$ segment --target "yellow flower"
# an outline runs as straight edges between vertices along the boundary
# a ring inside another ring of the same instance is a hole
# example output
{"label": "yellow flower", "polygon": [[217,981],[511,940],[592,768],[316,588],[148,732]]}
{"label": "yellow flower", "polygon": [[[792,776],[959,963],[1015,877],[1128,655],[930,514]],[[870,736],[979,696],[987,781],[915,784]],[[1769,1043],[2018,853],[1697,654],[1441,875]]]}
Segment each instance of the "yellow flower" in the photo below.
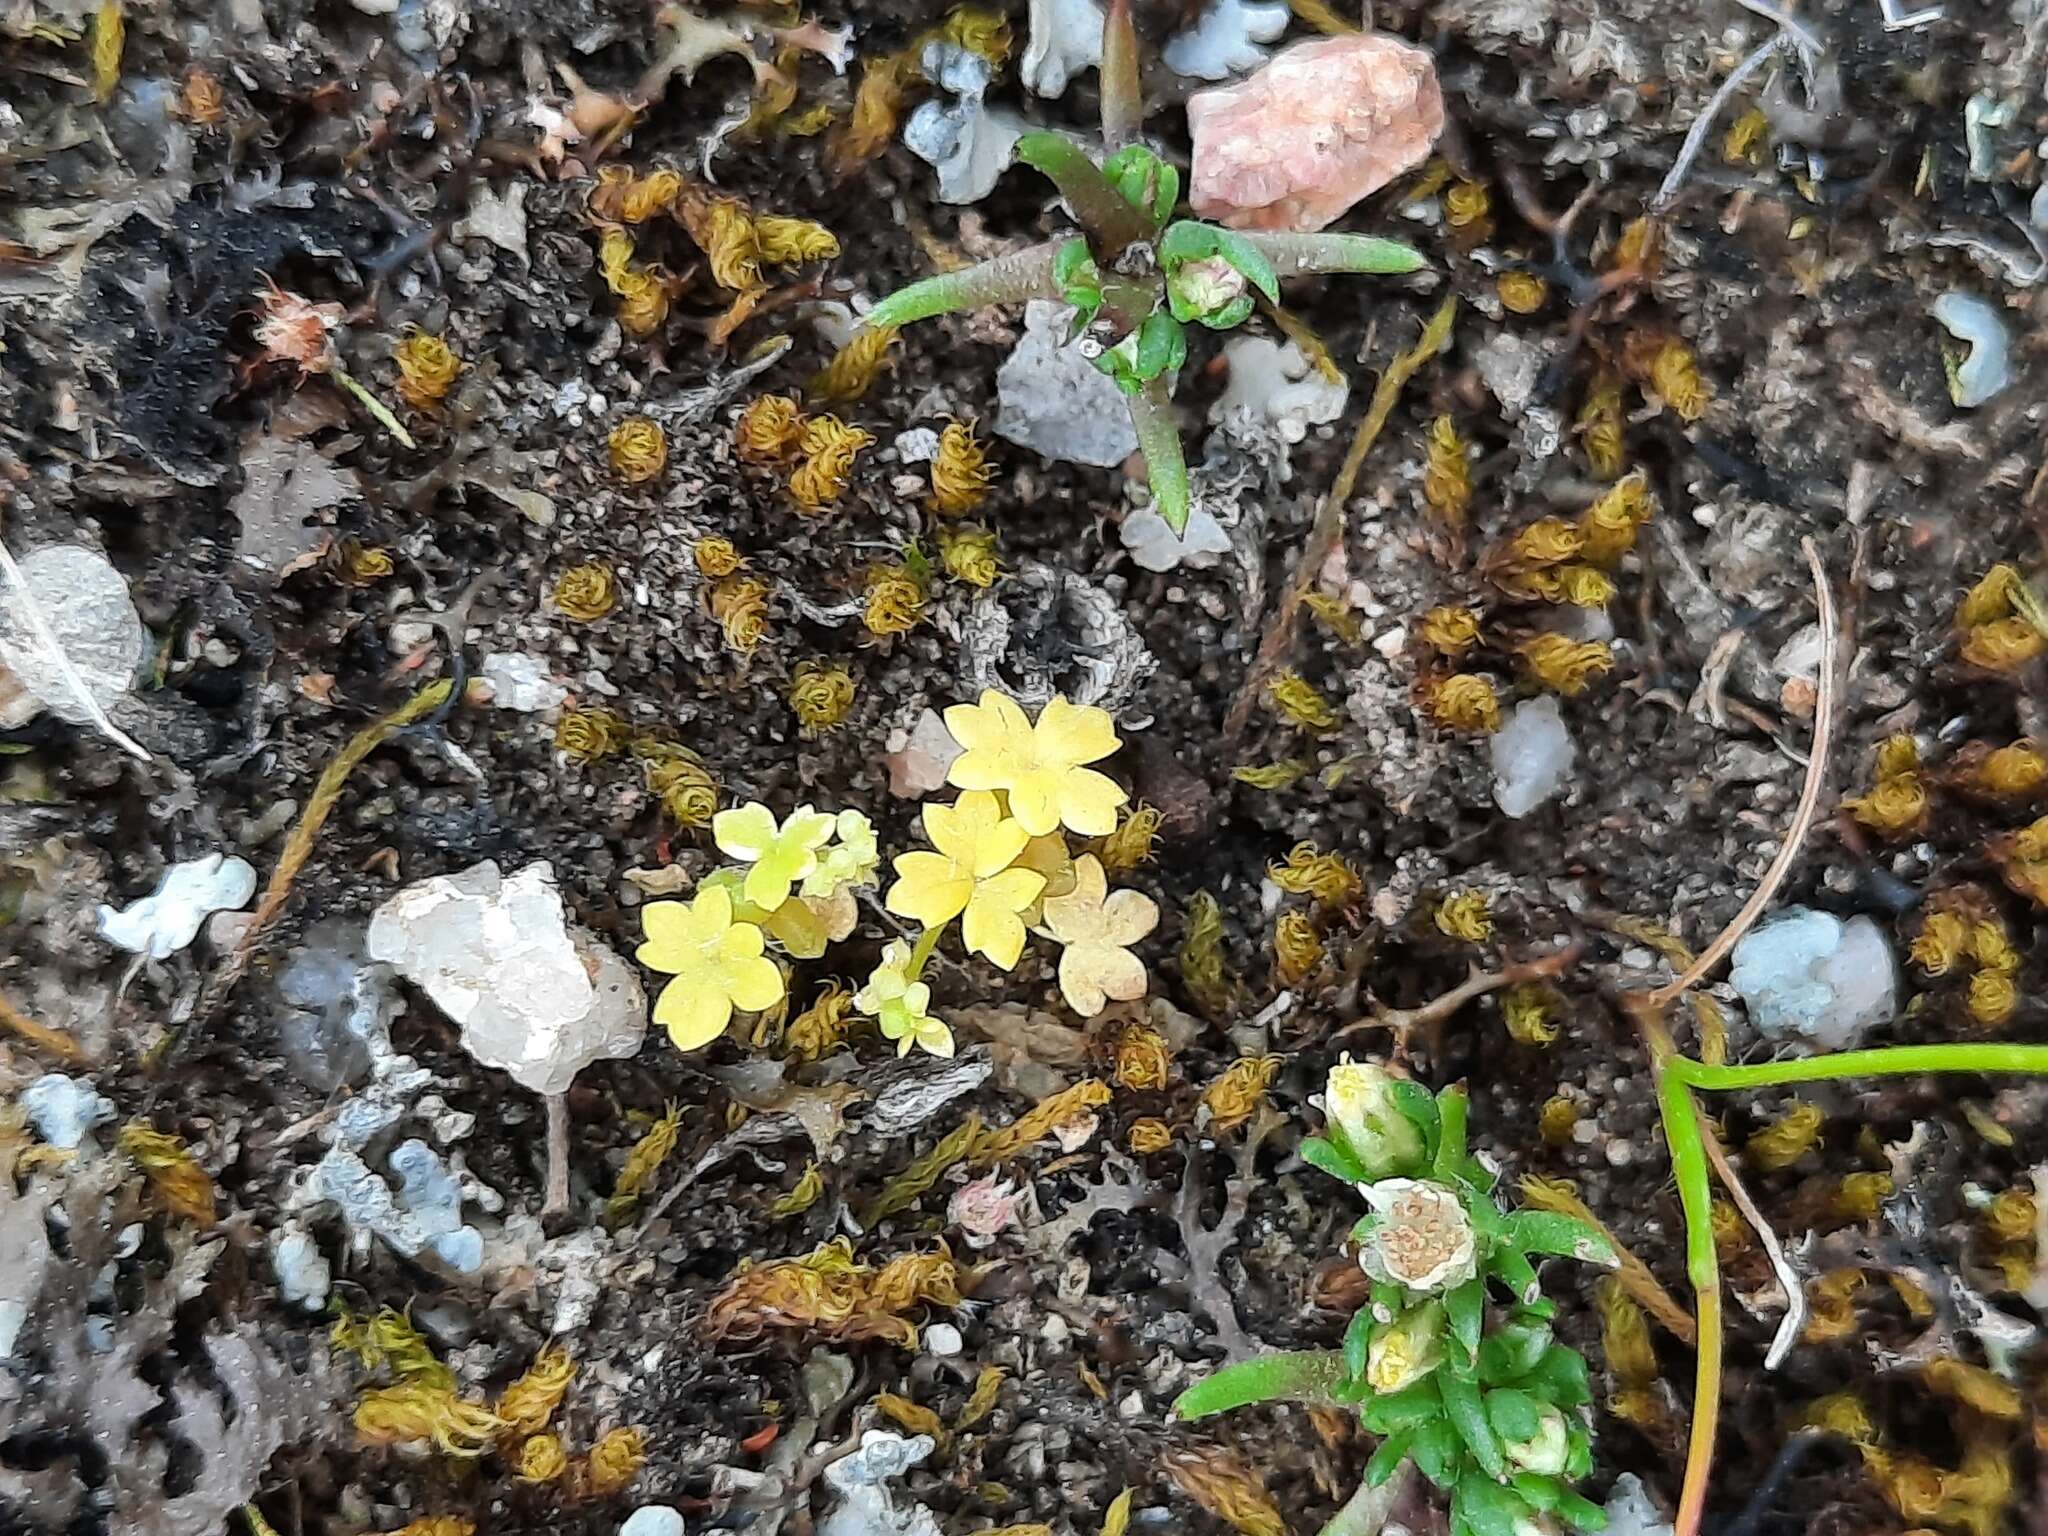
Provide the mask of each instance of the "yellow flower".
{"label": "yellow flower", "polygon": [[885,948],[882,959],[864,987],[853,996],[854,1005],[863,1013],[876,1018],[884,1036],[897,1042],[899,1056],[907,1056],[914,1047],[936,1056],[951,1057],[955,1052],[955,1042],[947,1024],[929,1015],[930,986],[909,978],[910,948],[901,941],[891,941]]}
{"label": "yellow flower", "polygon": [[980,952],[1004,970],[1012,969],[1021,955],[1026,931],[1021,913],[1041,896],[1045,877],[1031,870],[1012,867],[1031,836],[1019,822],[1005,817],[995,794],[978,790],[961,795],[955,805],[930,804],[923,811],[923,827],[938,852],[915,851],[898,856],[893,863],[898,879],[885,896],[887,909],[930,928],[940,926],[963,912],[963,941],[970,952]]}
{"label": "yellow flower", "polygon": [[1147,981],[1145,966],[1127,948],[1152,932],[1160,917],[1156,903],[1140,892],[1126,888],[1109,894],[1101,862],[1091,853],[1075,861],[1075,886],[1069,894],[1044,900],[1044,931],[1064,947],[1057,970],[1061,992],[1077,1013],[1090,1018],[1101,1012],[1109,998],[1125,1002],[1145,996]]}
{"label": "yellow flower", "polygon": [[1106,836],[1115,830],[1118,809],[1128,800],[1125,791],[1106,775],[1083,766],[1114,754],[1121,745],[1110,716],[1098,707],[1073,705],[1058,695],[1046,704],[1035,727],[1015,700],[995,690],[984,690],[978,704],[951,706],[945,712],[946,727],[964,750],[948,770],[948,781],[962,790],[1007,792],[1011,814],[1026,835],[1050,835],[1062,825],[1082,836]]}
{"label": "yellow flower", "polygon": [[801,896],[815,900],[828,899],[844,888],[872,885],[876,879],[879,863],[878,843],[872,822],[861,811],[849,809],[839,812],[834,823],[835,842],[818,857],[815,868],[802,881]]}
{"label": "yellow flower", "polygon": [[772,913],[786,901],[793,886],[818,870],[818,850],[833,837],[835,818],[806,804],[797,806],[780,826],[767,806],[752,802],[717,813],[712,822],[714,843],[726,854],[751,866],[745,877],[744,892],[746,902]]}
{"label": "yellow flower", "polygon": [[647,938],[635,956],[645,967],[674,975],[657,998],[653,1020],[665,1027],[677,1048],[688,1052],[712,1042],[725,1030],[735,1009],[758,1011],[772,1007],[784,997],[785,983],[781,970],[765,954],[765,937],[758,925],[734,922],[731,895],[724,889],[702,890],[691,902],[665,901],[649,904],[642,913]]}

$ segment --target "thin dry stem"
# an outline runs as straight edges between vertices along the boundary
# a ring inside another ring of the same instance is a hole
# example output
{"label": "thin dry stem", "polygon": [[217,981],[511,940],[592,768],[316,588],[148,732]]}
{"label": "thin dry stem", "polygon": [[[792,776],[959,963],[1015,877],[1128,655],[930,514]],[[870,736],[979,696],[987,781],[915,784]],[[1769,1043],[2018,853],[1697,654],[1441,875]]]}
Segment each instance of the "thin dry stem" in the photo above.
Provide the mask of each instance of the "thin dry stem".
{"label": "thin dry stem", "polygon": [[569,1165],[570,1131],[566,1094],[545,1095],[547,1118],[547,1151],[548,1161],[544,1204],[541,1216],[544,1225],[567,1218],[570,1213],[570,1169]]}
{"label": "thin dry stem", "polygon": [[1330,1036],[1330,1044],[1367,1029],[1389,1028],[1403,1035],[1415,1029],[1447,1021],[1477,998],[1525,982],[1555,978],[1575,962],[1583,946],[1575,943],[1540,959],[1508,965],[1497,971],[1486,971],[1472,965],[1466,980],[1435,999],[1411,1009],[1390,1009],[1376,1006],[1371,1017],[1347,1025]]}
{"label": "thin dry stem", "polygon": [[1796,862],[1815,817],[1826,778],[1834,725],[1838,640],[1833,599],[1819,555],[1810,537],[1801,542],[1814,581],[1821,649],[1813,739],[1801,799],[1775,859],[1743,908],[1678,978],[1650,995],[1647,1003],[1660,1010],[1682,996],[1726,956],[1768,908]]}
{"label": "thin dry stem", "polygon": [[0,993],[0,1026],[33,1047],[41,1049],[74,1065],[87,1065],[91,1058],[81,1045],[64,1031],[42,1024],[15,1006],[4,993]]}
{"label": "thin dry stem", "polygon": [[1802,1281],[1789,1260],[1774,1230],[1751,1198],[1734,1169],[1704,1108],[1693,1098],[1693,1108],[1708,1159],[1736,1207],[1758,1236],[1787,1299],[1787,1310],[1766,1356],[1766,1369],[1776,1369],[1804,1330],[1808,1310]]}

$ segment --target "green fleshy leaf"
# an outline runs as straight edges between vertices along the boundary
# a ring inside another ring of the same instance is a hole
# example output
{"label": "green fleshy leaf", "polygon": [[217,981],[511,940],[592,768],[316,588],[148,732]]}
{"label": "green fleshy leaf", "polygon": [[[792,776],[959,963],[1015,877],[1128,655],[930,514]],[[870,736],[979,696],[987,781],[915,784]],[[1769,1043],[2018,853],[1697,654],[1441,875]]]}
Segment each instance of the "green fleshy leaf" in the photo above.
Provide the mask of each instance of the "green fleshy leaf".
{"label": "green fleshy leaf", "polygon": [[1509,1228],[1507,1240],[1513,1247],[1525,1253],[1539,1253],[1573,1258],[1595,1264],[1613,1264],[1616,1257],[1612,1248],[1600,1234],[1584,1222],[1562,1213],[1539,1211],[1518,1211],[1508,1218]]}
{"label": "green fleshy leaf", "polygon": [[1189,1421],[1259,1402],[1286,1400],[1328,1404],[1346,1400],[1348,1377],[1343,1354],[1333,1351],[1303,1351],[1271,1354],[1224,1367],[1184,1391],[1173,1405],[1173,1417]]}
{"label": "green fleshy leaf", "polygon": [[1530,1507],[1515,1494],[1486,1477],[1469,1473],[1458,1482],[1453,1498],[1453,1508],[1465,1521],[1475,1536],[1516,1536],[1519,1524],[1530,1517]]}
{"label": "green fleshy leaf", "polygon": [[1362,1381],[1367,1363],[1372,1333],[1377,1324],[1370,1305],[1358,1309],[1347,1326],[1342,1347],[1348,1375],[1354,1380]]}
{"label": "green fleshy leaf", "polygon": [[1365,1182],[1366,1173],[1354,1154],[1336,1136],[1311,1136],[1302,1141],[1299,1151],[1304,1161],[1344,1182],[1354,1184]]}
{"label": "green fleshy leaf", "polygon": [[1450,1335],[1468,1360],[1475,1358],[1480,1346],[1485,1304],[1485,1283],[1483,1278],[1476,1277],[1445,1293]]}
{"label": "green fleshy leaf", "polygon": [[1520,1473],[1510,1478],[1509,1485],[1514,1492],[1539,1512],[1551,1512],[1566,1491],[1556,1478],[1540,1474]]}
{"label": "green fleshy leaf", "polygon": [[1585,1532],[1596,1532],[1605,1529],[1608,1523],[1607,1511],[1569,1489],[1562,1489],[1554,1507],[1554,1513],[1576,1529]]}
{"label": "green fleshy leaf", "polygon": [[1437,1097],[1420,1084],[1403,1078],[1394,1082],[1389,1089],[1389,1095],[1396,1109],[1422,1131],[1427,1152],[1433,1157],[1440,1135],[1440,1113]]}
{"label": "green fleshy leaf", "polygon": [[1443,1412],[1442,1400],[1433,1375],[1395,1393],[1369,1395],[1361,1410],[1361,1423],[1371,1432],[1385,1435],[1412,1429],[1430,1421],[1441,1419]]}
{"label": "green fleshy leaf", "polygon": [[1435,1417],[1417,1426],[1410,1453],[1418,1468],[1431,1483],[1440,1488],[1448,1488],[1456,1481],[1464,1453],[1463,1443],[1446,1417]]}
{"label": "green fleshy leaf", "polygon": [[1482,1341],[1478,1352],[1479,1379],[1488,1386],[1501,1385],[1518,1380],[1536,1367],[1552,1343],[1552,1330],[1542,1323],[1513,1320],[1495,1329]]}
{"label": "green fleshy leaf", "polygon": [[1525,1255],[1511,1248],[1497,1248],[1488,1261],[1489,1270],[1510,1290],[1525,1309],[1532,1307],[1540,1300],[1540,1287],[1534,1267]]}
{"label": "green fleshy leaf", "polygon": [[1485,1393],[1484,1400],[1489,1422],[1502,1441],[1517,1442],[1533,1439],[1543,1426],[1544,1405],[1525,1391],[1511,1388],[1500,1388]]}
{"label": "green fleshy leaf", "polygon": [[1130,144],[1103,160],[1102,174],[1125,200],[1149,219],[1155,229],[1165,224],[1178,200],[1180,188],[1179,169],[1161,160],[1151,149],[1141,144]]}
{"label": "green fleshy leaf", "polygon": [[1482,1470],[1491,1478],[1503,1475],[1506,1465],[1503,1448],[1488,1418],[1477,1386],[1472,1381],[1459,1379],[1455,1372],[1442,1372],[1439,1386],[1449,1420]]}
{"label": "green fleshy leaf", "polygon": [[1591,1400],[1586,1362],[1579,1353],[1561,1344],[1553,1344],[1534,1367],[1514,1385],[1561,1408],[1582,1406]]}
{"label": "green fleshy leaf", "polygon": [[1376,1488],[1381,1486],[1392,1477],[1409,1454],[1415,1431],[1411,1429],[1390,1434],[1375,1451],[1365,1468],[1364,1480],[1367,1486]]}
{"label": "green fleshy leaf", "polygon": [[1136,376],[1145,383],[1179,369],[1185,363],[1188,347],[1185,329],[1167,310],[1155,310],[1139,327],[1135,365]]}
{"label": "green fleshy leaf", "polygon": [[1441,1182],[1452,1182],[1461,1170],[1466,1156],[1466,1123],[1468,1102],[1462,1089],[1452,1088],[1444,1091],[1438,1098],[1440,1129],[1432,1164],[1433,1176]]}

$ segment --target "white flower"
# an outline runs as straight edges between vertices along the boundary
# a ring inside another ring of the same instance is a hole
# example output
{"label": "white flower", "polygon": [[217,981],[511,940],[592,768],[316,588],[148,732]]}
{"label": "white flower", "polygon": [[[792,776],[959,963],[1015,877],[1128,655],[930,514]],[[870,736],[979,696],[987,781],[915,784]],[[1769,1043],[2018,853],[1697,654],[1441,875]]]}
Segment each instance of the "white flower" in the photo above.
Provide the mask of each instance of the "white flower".
{"label": "white flower", "polygon": [[1332,1130],[1364,1168],[1369,1179],[1378,1179],[1419,1163],[1425,1150],[1420,1129],[1395,1106],[1391,1091],[1396,1079],[1382,1067],[1367,1063],[1352,1063],[1347,1056],[1329,1070],[1322,1103]]}
{"label": "white flower", "polygon": [[1563,1414],[1555,1408],[1545,1408],[1537,1434],[1525,1441],[1504,1443],[1503,1449],[1509,1461],[1524,1471],[1555,1477],[1563,1472],[1570,1455],[1568,1428]]}
{"label": "white flower", "polygon": [[1457,1193],[1431,1181],[1395,1178],[1361,1186],[1361,1191],[1380,1219],[1361,1250],[1360,1266],[1374,1278],[1420,1292],[1441,1292],[1463,1284],[1477,1273],[1476,1234]]}

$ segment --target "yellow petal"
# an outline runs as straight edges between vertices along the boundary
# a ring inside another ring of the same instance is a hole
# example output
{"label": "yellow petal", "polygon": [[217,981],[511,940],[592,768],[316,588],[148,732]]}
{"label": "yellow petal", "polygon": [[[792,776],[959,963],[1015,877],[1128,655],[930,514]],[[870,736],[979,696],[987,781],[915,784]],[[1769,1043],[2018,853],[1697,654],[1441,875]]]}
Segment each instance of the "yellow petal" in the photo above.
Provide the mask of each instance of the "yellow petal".
{"label": "yellow petal", "polygon": [[1038,900],[1044,889],[1044,877],[1036,872],[1019,867],[1006,869],[977,883],[976,899],[989,901],[1009,911],[1020,912]]}
{"label": "yellow petal", "polygon": [[[1010,868],[1023,852],[1030,839],[1026,830],[1017,821],[1005,820],[988,829],[979,837],[975,846],[971,872],[978,879],[986,879]],[[1039,879],[1041,888],[1045,878],[1041,875]]]}
{"label": "yellow petal", "polygon": [[1013,969],[1021,955],[1026,933],[1023,923],[1014,910],[978,894],[965,907],[962,932],[963,942],[969,953],[980,953],[1005,971]]}
{"label": "yellow petal", "polygon": [[1111,716],[1099,707],[1072,705],[1064,696],[1056,695],[1041,712],[1035,735],[1042,759],[1072,764],[1086,764],[1114,754],[1121,746]]}
{"label": "yellow petal", "polygon": [[928,928],[944,923],[961,911],[973,894],[973,881],[958,873],[958,866],[942,855],[921,851],[899,855],[894,862],[899,879],[889,890],[884,902],[890,912],[912,918]]}
{"label": "yellow petal", "polygon": [[730,1021],[732,1007],[730,999],[722,992],[696,978],[678,977],[665,986],[655,1006],[653,1020],[664,1026],[678,1050],[693,1051],[709,1044],[722,1034]]}
{"label": "yellow petal", "polygon": [[1143,997],[1148,989],[1145,966],[1127,950],[1107,945],[1096,944],[1069,948],[1062,956],[1058,974],[1062,993],[1079,1014],[1092,1017],[1105,1006],[1105,998],[1127,1001]]}
{"label": "yellow petal", "polygon": [[789,860],[776,856],[754,864],[748,871],[743,889],[746,902],[766,912],[774,912],[788,899],[794,875],[799,876],[809,870],[791,870]]}
{"label": "yellow petal", "polygon": [[775,815],[764,805],[754,802],[715,813],[712,826],[714,840],[719,849],[732,857],[749,861],[758,859],[776,838]]}
{"label": "yellow petal", "polygon": [[1065,896],[1047,896],[1044,905],[1045,926],[1064,944],[1074,944],[1096,936],[1102,929],[1101,914],[1106,893],[1106,876],[1098,858],[1093,855],[1084,855],[1073,863],[1073,887]]}
{"label": "yellow petal", "polygon": [[983,691],[977,704],[949,707],[944,713],[945,724],[957,743],[969,753],[977,749],[1000,750],[1016,741],[1017,737],[1030,735],[1030,723],[1020,706],[1004,694],[991,689]]}
{"label": "yellow petal", "polygon": [[932,1055],[949,1059],[955,1055],[956,1045],[952,1031],[944,1022],[932,1019],[921,1022],[915,1034],[916,1042]]}
{"label": "yellow petal", "polygon": [[1124,888],[1111,894],[1103,906],[1104,920],[1101,931],[1102,939],[1119,946],[1127,946],[1148,936],[1157,926],[1159,915],[1156,903],[1142,892]]}
{"label": "yellow petal", "polygon": [[748,1011],[761,1011],[772,1007],[783,998],[785,987],[784,978],[778,966],[764,955],[731,964],[726,968],[726,979],[731,991],[731,1004]]}
{"label": "yellow petal", "polygon": [[1115,830],[1118,810],[1128,799],[1126,792],[1110,778],[1092,769],[1073,768],[1059,777],[1059,819],[1075,833],[1086,836],[1105,836]]}
{"label": "yellow petal", "polygon": [[1029,836],[1043,836],[1055,832],[1061,823],[1059,776],[1052,771],[1036,770],[1015,777],[1009,787],[1010,810],[1017,823]]}

